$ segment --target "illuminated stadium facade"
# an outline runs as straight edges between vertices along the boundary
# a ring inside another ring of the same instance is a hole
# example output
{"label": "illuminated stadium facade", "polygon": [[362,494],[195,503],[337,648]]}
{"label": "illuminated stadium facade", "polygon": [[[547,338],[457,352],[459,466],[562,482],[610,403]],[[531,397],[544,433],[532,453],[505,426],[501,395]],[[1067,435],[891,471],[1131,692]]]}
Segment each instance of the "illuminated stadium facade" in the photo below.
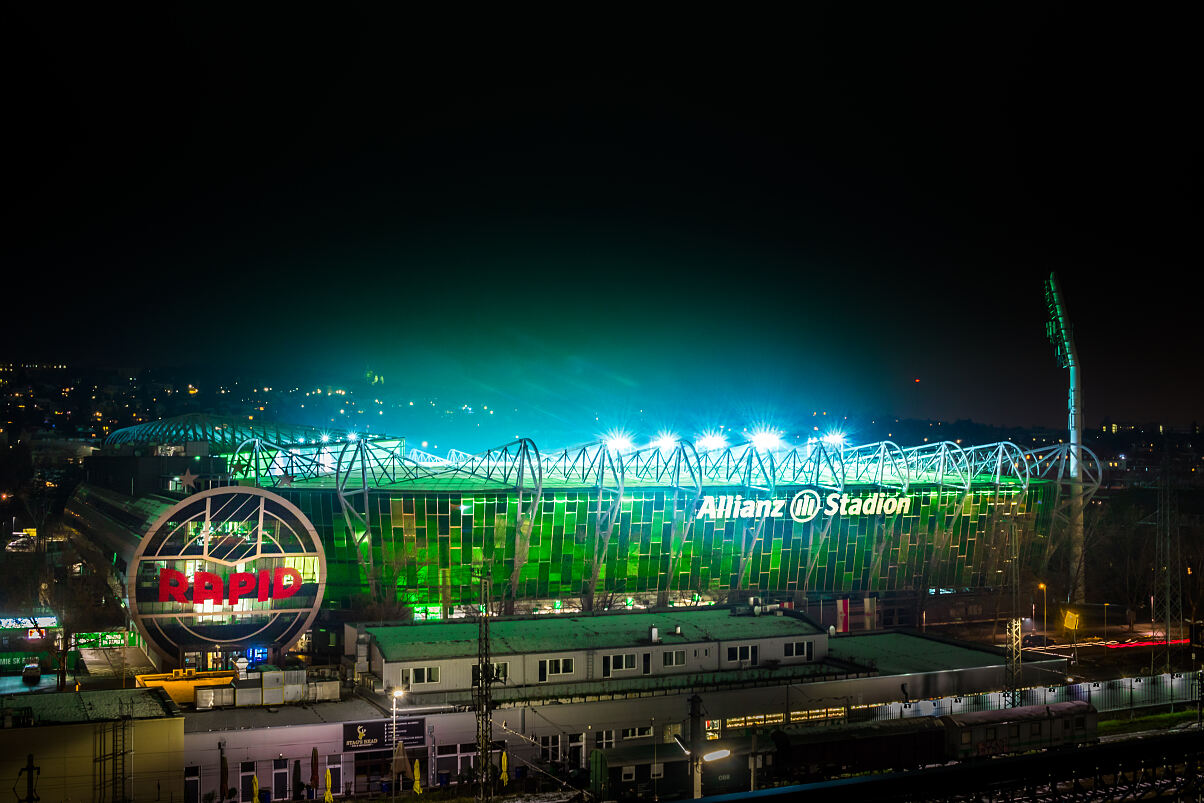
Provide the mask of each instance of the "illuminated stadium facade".
{"label": "illuminated stadium facade", "polygon": [[[258,487],[289,501],[314,527],[325,553],[325,610],[355,609],[374,604],[411,606],[421,616],[444,615],[480,601],[480,573],[489,571],[491,598],[509,611],[679,604],[753,595],[786,600],[915,594],[930,589],[976,590],[1006,585],[1012,552],[1035,567],[1045,564],[1060,543],[1057,534],[1075,488],[1068,469],[1076,450],[1084,467],[1084,495],[1093,495],[1100,482],[1100,463],[1088,449],[1066,445],[1028,451],[1010,442],[966,447],[946,441],[907,448],[886,441],[854,447],[819,440],[792,447],[746,443],[703,450],[684,440],[637,449],[601,442],[544,452],[525,438],[473,456],[452,451],[445,459],[405,449],[404,439],[323,432],[307,428],[253,427],[231,420],[191,417],[128,428],[111,435],[105,446],[110,454],[207,454],[211,471],[194,475],[188,465],[160,472],[158,489],[138,496],[156,516],[193,489],[231,485]],[[70,510],[93,523],[120,500],[89,483],[79,490]]]}

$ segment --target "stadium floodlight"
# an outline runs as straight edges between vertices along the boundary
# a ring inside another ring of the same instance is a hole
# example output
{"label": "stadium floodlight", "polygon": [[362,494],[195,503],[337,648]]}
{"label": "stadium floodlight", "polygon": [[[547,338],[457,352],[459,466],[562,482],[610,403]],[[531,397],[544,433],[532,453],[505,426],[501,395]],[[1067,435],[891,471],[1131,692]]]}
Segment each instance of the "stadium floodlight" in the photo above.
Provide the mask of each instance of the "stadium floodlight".
{"label": "stadium floodlight", "polygon": [[726,448],[728,444],[726,439],[723,435],[713,432],[709,432],[703,434],[696,442],[697,448],[703,451],[711,451]]}
{"label": "stadium floodlight", "polygon": [[353,442],[357,440],[357,435],[354,431],[347,434],[347,441]]}
{"label": "stadium floodlight", "polygon": [[614,452],[624,452],[631,451],[634,445],[632,438],[628,433],[617,430],[613,430],[604,436],[604,442],[607,449]]}
{"label": "stadium floodlight", "polygon": [[833,430],[824,435],[822,439],[824,443],[835,446],[844,446],[846,442],[845,434],[837,430]]}
{"label": "stadium floodlight", "polygon": [[751,439],[753,446],[759,451],[775,450],[781,448],[783,442],[780,436],[777,432],[766,429],[754,430]]}
{"label": "stadium floodlight", "polygon": [[664,453],[669,453],[673,451],[677,448],[678,440],[678,436],[674,433],[662,431],[656,437],[650,445]]}
{"label": "stadium floodlight", "polygon": [[328,443],[330,439],[329,433],[321,433],[320,439],[322,443]]}

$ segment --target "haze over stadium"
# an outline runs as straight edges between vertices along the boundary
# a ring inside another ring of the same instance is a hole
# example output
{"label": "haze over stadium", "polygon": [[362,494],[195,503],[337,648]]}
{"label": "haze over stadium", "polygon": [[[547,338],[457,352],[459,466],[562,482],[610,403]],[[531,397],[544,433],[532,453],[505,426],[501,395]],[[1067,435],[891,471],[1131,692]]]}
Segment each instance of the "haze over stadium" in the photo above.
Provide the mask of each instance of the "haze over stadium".
{"label": "haze over stadium", "polygon": [[[878,9],[868,16],[821,4],[781,31],[735,25],[717,53],[702,36],[623,31],[621,51],[575,34],[525,47],[522,40],[461,31],[452,39],[394,38],[415,21],[353,13],[336,19],[247,13],[233,32],[220,14],[164,11],[153,19],[108,9],[63,17],[16,9],[6,58],[19,114],[8,193],[17,203],[3,261],[24,276],[88,276],[87,284],[55,296],[52,316],[33,303],[10,308],[8,349],[25,356],[127,368],[185,366],[212,379],[303,387],[346,382],[373,370],[391,401],[478,411],[459,441],[400,411],[382,430],[472,452],[518,436],[580,443],[617,428],[651,440],[660,429],[689,434],[762,426],[812,435],[810,413],[825,412],[853,429],[894,417],[1060,427],[1065,384],[1045,342],[1041,283],[1052,269],[1062,277],[1084,359],[1088,419],[1196,421],[1197,376],[1178,367],[1202,336],[1170,298],[1195,298],[1200,282],[1189,264],[1194,165],[1179,160],[1195,129],[1180,98],[1188,64],[1180,26],[1053,5],[1009,16],[986,9]],[[478,425],[486,407],[509,416],[508,426]],[[320,425],[297,410],[286,423]]]}

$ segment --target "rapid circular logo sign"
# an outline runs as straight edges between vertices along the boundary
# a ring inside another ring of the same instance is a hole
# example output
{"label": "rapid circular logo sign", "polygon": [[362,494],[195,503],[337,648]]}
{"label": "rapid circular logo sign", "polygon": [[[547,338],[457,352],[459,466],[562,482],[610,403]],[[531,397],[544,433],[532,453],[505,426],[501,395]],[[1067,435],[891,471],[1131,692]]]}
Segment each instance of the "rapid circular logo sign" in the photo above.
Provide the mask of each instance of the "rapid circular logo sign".
{"label": "rapid circular logo sign", "polygon": [[810,489],[805,489],[795,494],[790,503],[790,515],[795,522],[805,523],[815,518],[821,509],[821,497],[817,491]]}
{"label": "rapid circular logo sign", "polygon": [[322,603],[326,573],[325,554],[314,526],[297,507],[283,497],[256,487],[223,487],[198,493],[173,506],[152,525],[136,550],[128,574],[128,596],[132,620],[158,652],[175,660],[185,651],[275,646],[287,650],[311,625]]}

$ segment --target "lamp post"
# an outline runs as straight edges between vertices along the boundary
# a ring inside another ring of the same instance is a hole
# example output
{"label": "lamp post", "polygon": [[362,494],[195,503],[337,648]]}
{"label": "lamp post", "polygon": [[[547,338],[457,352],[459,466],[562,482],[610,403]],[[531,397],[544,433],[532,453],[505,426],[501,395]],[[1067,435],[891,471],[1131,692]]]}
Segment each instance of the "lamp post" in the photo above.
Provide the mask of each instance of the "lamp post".
{"label": "lamp post", "polygon": [[[650,729],[652,732],[652,752],[653,760],[651,772],[656,772],[657,768],[657,736],[655,724],[655,716],[650,719]],[[651,779],[653,788],[653,801],[659,800],[658,795],[658,788],[657,780],[659,776],[653,775]]]}
{"label": "lamp post", "polygon": [[390,764],[390,772],[392,781],[390,785],[393,797],[395,800],[397,795],[397,787],[400,781],[400,777],[397,771],[396,763],[398,739],[396,730],[397,714],[397,706],[398,700],[402,698],[404,694],[404,689],[398,688],[393,690],[392,699],[392,712],[391,716],[392,738],[392,752]]}
{"label": "lamp post", "polygon": [[1047,606],[1047,587],[1045,583],[1040,583],[1037,588],[1043,592],[1043,630],[1044,638],[1048,640],[1048,629]]}

